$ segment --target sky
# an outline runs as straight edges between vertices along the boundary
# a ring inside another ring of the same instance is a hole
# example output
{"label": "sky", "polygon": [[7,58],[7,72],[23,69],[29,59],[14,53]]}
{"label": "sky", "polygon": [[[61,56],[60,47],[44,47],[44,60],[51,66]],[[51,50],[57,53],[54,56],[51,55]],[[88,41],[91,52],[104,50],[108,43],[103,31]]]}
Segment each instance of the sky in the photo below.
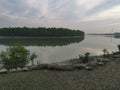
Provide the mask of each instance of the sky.
{"label": "sky", "polygon": [[113,32],[120,32],[120,0],[0,0],[0,28],[5,27],[10,27],[8,26],[15,27],[24,27],[22,26],[31,27],[59,27],[68,28],[72,29],[81,30],[87,33],[111,33],[113,28]]}

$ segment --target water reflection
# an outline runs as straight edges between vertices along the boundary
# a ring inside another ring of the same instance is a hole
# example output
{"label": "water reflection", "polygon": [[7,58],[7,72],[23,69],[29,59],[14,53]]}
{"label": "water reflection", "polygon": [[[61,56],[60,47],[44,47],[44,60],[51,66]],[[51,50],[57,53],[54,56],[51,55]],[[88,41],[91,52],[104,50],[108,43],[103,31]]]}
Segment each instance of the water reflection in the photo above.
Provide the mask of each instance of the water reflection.
{"label": "water reflection", "polygon": [[115,37],[113,38],[120,39],[120,36],[113,36]]}
{"label": "water reflection", "polygon": [[30,50],[31,53],[35,52],[36,53],[38,57],[36,58],[34,63],[38,62],[37,61],[41,63],[47,63],[60,62],[66,60],[67,60],[78,57],[79,54],[83,55],[84,54],[87,52],[90,52],[92,56],[93,55],[99,55],[103,54],[102,50],[105,48],[106,49],[110,52],[118,50],[117,45],[120,44],[120,40],[116,38],[106,37],[102,35],[93,35],[95,36],[90,35],[86,35],[84,40],[84,37],[78,38],[71,38],[57,39],[59,38],[53,39],[9,39],[0,39],[0,50],[5,50],[7,46],[4,45],[12,45],[18,43],[23,44],[21,45],[26,45],[25,47],[29,50]]}
{"label": "water reflection", "polygon": [[103,36],[112,38],[119,39],[120,39],[120,36],[114,35],[90,35],[93,36]]}
{"label": "water reflection", "polygon": [[72,38],[68,37],[70,38],[0,38],[0,45],[5,45],[9,46],[10,45],[14,45],[18,44],[26,46],[52,46],[53,47],[58,46],[62,46],[69,45],[73,43],[78,43],[84,40],[84,37],[72,37],[74,38],[70,37]]}

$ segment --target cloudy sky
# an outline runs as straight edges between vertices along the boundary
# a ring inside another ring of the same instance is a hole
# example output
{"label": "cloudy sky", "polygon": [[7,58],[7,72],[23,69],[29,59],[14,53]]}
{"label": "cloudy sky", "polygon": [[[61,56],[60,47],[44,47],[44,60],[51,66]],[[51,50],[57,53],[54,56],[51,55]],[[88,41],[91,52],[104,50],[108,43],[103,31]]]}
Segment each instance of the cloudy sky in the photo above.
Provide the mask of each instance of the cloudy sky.
{"label": "cloudy sky", "polygon": [[0,0],[0,27],[16,26],[17,27],[25,26],[30,27],[62,27],[74,29],[77,29],[85,31],[87,33],[91,33],[96,32],[100,33],[107,32],[111,32],[113,27],[114,32],[120,32],[120,0]]}

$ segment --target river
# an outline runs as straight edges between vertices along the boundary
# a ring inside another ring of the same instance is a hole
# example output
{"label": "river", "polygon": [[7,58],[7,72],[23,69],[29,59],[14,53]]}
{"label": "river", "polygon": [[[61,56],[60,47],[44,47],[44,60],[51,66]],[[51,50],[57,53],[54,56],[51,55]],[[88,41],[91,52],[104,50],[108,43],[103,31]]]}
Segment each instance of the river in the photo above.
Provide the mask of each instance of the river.
{"label": "river", "polygon": [[4,38],[0,38],[0,51],[3,50],[3,51],[8,47],[11,45],[18,43],[25,46],[31,53],[35,52],[38,57],[35,59],[34,63],[38,62],[41,63],[49,63],[60,62],[62,61],[71,59],[79,57],[77,56],[79,55],[83,55],[87,52],[90,52],[91,55],[101,55],[103,54],[102,50],[105,48],[106,49],[111,53],[113,51],[117,51],[117,45],[120,44],[120,38],[109,37],[101,35],[86,35],[85,37],[77,38],[60,38],[47,38],[43,39],[37,38],[31,39],[18,39]]}

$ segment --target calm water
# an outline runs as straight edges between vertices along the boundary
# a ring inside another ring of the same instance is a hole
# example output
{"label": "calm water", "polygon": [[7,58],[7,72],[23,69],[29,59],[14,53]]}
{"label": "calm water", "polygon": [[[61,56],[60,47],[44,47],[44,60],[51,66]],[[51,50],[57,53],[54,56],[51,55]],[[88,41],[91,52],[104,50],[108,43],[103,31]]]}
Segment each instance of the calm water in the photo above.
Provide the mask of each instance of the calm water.
{"label": "calm water", "polygon": [[20,43],[26,47],[31,53],[34,52],[36,53],[38,57],[35,60],[35,62],[38,61],[42,63],[49,63],[58,62],[62,61],[67,60],[78,57],[79,54],[83,54],[82,55],[87,52],[90,52],[92,56],[93,55],[101,55],[104,48],[110,51],[110,52],[113,51],[117,50],[117,44],[120,44],[120,38],[114,38],[102,36],[88,36],[88,35],[84,37],[86,38],[78,38],[70,39],[66,38],[58,39],[40,39],[12,39],[4,38],[6,39],[1,38],[0,41],[0,50],[4,50],[10,45],[17,44],[15,43]]}

